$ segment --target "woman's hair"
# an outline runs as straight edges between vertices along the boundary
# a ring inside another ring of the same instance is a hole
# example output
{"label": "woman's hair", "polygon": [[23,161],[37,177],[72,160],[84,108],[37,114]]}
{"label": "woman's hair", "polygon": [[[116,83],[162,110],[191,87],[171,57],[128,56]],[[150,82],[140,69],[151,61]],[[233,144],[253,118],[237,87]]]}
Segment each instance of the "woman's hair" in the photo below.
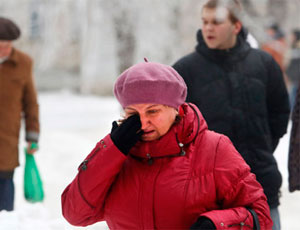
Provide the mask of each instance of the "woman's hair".
{"label": "woman's hair", "polygon": [[214,9],[218,8],[219,7],[224,7],[228,10],[229,14],[229,18],[233,24],[237,22],[240,21],[240,17],[242,9],[242,5],[240,1],[238,0],[209,0],[204,4],[203,8]]}

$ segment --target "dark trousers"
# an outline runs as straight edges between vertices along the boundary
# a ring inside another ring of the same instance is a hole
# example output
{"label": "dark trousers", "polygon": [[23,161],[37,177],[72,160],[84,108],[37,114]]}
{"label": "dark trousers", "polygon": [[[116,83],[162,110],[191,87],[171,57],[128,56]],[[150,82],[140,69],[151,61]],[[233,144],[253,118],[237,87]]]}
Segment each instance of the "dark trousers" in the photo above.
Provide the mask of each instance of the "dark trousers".
{"label": "dark trousers", "polygon": [[0,176],[0,211],[3,210],[11,211],[13,210],[14,202],[14,186],[13,179],[11,178],[1,178]]}

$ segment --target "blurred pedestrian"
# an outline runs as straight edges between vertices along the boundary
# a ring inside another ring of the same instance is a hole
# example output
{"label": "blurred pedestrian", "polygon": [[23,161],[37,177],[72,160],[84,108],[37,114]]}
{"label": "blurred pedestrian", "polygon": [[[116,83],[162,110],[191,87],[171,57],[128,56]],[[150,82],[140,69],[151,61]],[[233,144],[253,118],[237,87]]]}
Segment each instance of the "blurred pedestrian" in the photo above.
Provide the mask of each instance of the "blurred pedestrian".
{"label": "blurred pedestrian", "polygon": [[279,24],[275,23],[266,28],[266,33],[267,37],[266,42],[263,43],[261,47],[264,51],[268,52],[275,60],[279,65],[284,74],[285,70],[285,58],[288,48],[287,41],[286,43],[285,35],[281,28],[280,28]]}
{"label": "blurred pedestrian", "polygon": [[79,172],[73,181],[65,190],[62,195],[62,208],[64,217],[73,225],[86,226],[99,221],[106,221],[110,229],[227,229],[231,227],[236,230],[245,227],[251,229],[260,224],[261,229],[270,229],[272,224],[266,199],[261,186],[256,180],[249,167],[235,149],[227,137],[208,130],[206,123],[196,106],[185,103],[187,91],[186,86],[182,78],[172,67],[157,63],[146,62],[137,64],[122,73],[115,83],[114,92],[125,113],[124,119],[118,124],[114,121],[111,133],[100,141],[79,167]]}
{"label": "blurred pedestrian", "polygon": [[197,36],[198,44],[195,51],[175,62],[174,67],[184,79],[188,88],[187,101],[195,104],[199,108],[208,124],[208,128],[228,136],[256,175],[263,188],[268,200],[274,225],[273,229],[280,229],[280,223],[278,210],[280,189],[282,178],[273,154],[281,137],[286,133],[290,109],[287,90],[283,79],[283,75],[279,66],[271,56],[262,50],[251,48],[246,41],[247,33],[241,22],[242,8],[241,3],[237,0],[209,0],[204,5],[202,11],[202,29],[198,31]]}
{"label": "blurred pedestrian", "polygon": [[37,97],[33,81],[32,70],[32,61],[30,57],[13,46],[12,42],[19,38],[21,32],[17,25],[9,19],[0,17],[0,102],[1,106],[0,111],[0,210],[12,211],[14,204],[14,189],[13,176],[15,168],[19,165],[18,156],[18,147],[21,119],[24,118],[26,132],[25,134],[28,145],[28,152],[32,154],[37,150],[30,148],[33,143],[37,143],[39,135],[39,119]]}
{"label": "blurred pedestrian", "polygon": [[286,71],[287,76],[289,80],[290,86],[290,92],[289,97],[290,95],[290,101],[291,107],[292,109],[294,105],[298,87],[300,80],[300,30],[294,30],[292,33],[291,50],[290,55],[290,59],[289,64]]}
{"label": "blurred pedestrian", "polygon": [[295,99],[295,104],[292,115],[292,129],[290,138],[289,155],[288,161],[289,181],[289,191],[292,192],[298,190],[300,190],[300,81],[298,87],[298,92]]}

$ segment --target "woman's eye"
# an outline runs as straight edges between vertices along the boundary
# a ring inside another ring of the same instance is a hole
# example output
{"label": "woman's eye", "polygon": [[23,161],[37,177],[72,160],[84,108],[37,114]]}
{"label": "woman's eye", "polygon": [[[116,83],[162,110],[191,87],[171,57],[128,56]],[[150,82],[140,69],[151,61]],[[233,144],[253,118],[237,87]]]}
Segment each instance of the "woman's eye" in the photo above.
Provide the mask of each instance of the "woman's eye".
{"label": "woman's eye", "polygon": [[146,113],[150,114],[154,114],[158,112],[158,110],[150,110]]}

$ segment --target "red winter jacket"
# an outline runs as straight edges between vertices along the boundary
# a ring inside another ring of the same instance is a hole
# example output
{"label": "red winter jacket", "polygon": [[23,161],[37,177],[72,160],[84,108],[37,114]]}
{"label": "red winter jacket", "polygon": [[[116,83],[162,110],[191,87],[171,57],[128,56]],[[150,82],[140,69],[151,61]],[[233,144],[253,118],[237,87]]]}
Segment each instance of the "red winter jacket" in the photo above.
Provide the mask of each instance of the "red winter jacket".
{"label": "red winter jacket", "polygon": [[253,229],[253,219],[246,207],[255,211],[258,217],[261,229],[271,229],[272,224],[266,199],[262,188],[255,178],[254,174],[250,173],[250,169],[227,137],[208,130],[205,120],[195,106],[184,104],[182,108],[184,112],[184,116],[182,120],[171,128],[168,133],[158,140],[150,142],[138,142],[127,157],[116,148],[109,135],[99,142],[79,168],[77,176],[62,194],[62,208],[64,217],[73,225],[86,226],[101,221],[106,221],[110,229],[188,229],[201,215],[210,218],[218,229]]}

